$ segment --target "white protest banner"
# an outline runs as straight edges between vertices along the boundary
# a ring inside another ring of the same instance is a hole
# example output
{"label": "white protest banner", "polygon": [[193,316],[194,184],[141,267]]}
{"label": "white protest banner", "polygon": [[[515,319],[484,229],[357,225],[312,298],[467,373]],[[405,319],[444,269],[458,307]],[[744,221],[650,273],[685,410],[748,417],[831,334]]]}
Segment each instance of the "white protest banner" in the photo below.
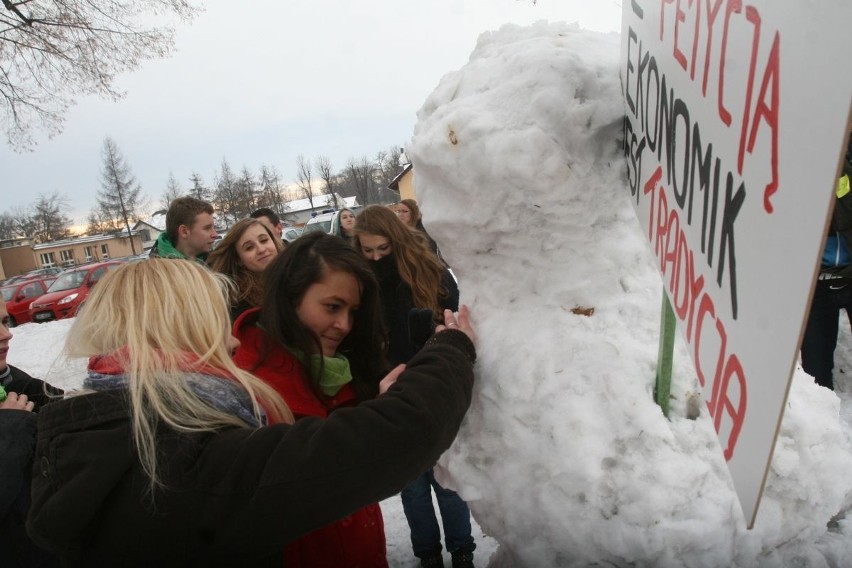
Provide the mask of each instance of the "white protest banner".
{"label": "white protest banner", "polygon": [[848,48],[852,1],[786,2],[775,0],[623,0],[621,75],[625,100],[625,145],[630,193],[686,341],[749,528],[753,526],[790,383],[832,199],[852,98],[852,77]]}

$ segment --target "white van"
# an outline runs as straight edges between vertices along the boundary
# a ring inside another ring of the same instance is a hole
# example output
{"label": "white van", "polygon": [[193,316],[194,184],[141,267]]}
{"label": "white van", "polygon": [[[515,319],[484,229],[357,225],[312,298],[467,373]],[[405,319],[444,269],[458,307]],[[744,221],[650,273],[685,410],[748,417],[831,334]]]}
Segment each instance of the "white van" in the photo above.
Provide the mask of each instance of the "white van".
{"label": "white van", "polygon": [[[327,209],[307,221],[303,229],[302,234],[307,234],[316,231],[322,231],[328,234],[336,235],[335,229],[338,225],[338,220],[341,210]],[[347,208],[356,215],[361,208],[363,207],[359,206]]]}
{"label": "white van", "polygon": [[308,234],[315,231],[321,231],[330,234],[334,234],[334,228],[339,215],[339,211],[330,210],[326,210],[308,220],[303,229],[302,234]]}

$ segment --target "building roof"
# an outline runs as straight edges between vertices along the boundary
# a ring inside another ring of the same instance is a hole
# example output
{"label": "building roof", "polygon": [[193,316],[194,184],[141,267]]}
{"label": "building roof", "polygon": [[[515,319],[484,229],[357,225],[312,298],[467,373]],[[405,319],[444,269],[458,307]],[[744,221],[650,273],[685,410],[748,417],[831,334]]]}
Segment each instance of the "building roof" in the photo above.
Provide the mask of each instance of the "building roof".
{"label": "building roof", "polygon": [[399,192],[399,182],[408,172],[412,170],[413,164],[409,163],[405,164],[403,170],[388,184],[388,188],[394,191]]}
{"label": "building roof", "polygon": [[[110,234],[102,234],[83,236],[78,236],[70,238],[36,244],[32,246],[32,250],[38,250],[60,246],[81,244],[111,240],[117,238],[127,238],[127,231],[123,230]],[[131,233],[134,237],[136,233]]]}
{"label": "building roof", "polygon": [[[296,213],[311,210],[310,200],[306,199],[300,199],[285,203],[286,207],[285,213]],[[320,209],[329,207],[333,203],[331,195],[325,194],[314,197],[313,201],[314,205],[313,209]],[[343,198],[338,195],[338,201],[348,208],[358,206],[356,196]]]}
{"label": "building roof", "polygon": [[140,225],[146,225],[152,228],[161,232],[165,231],[165,211],[158,211],[152,215],[149,219],[136,221],[138,222],[133,226],[133,230],[138,230]]}

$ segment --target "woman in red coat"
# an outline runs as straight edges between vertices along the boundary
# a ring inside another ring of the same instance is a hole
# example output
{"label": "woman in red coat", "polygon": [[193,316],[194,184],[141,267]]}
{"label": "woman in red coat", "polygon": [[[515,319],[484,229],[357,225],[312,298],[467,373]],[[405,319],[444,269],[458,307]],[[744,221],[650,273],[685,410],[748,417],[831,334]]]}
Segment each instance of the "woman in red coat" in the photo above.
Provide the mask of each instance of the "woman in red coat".
{"label": "woman in red coat", "polygon": [[[298,420],[313,417],[324,418],[337,409],[356,405],[385,391],[404,367],[400,366],[381,381],[387,370],[384,354],[385,341],[378,299],[378,286],[370,268],[356,251],[339,238],[317,232],[298,238],[267,269],[266,292],[261,307],[247,311],[235,321],[234,334],[242,343],[233,357],[237,365],[259,377],[279,392]],[[381,507],[374,503],[333,524],[308,534],[286,547],[284,555],[285,566],[326,567],[387,567],[386,547]],[[337,462],[335,455],[328,455],[328,484],[346,474],[347,464]]]}

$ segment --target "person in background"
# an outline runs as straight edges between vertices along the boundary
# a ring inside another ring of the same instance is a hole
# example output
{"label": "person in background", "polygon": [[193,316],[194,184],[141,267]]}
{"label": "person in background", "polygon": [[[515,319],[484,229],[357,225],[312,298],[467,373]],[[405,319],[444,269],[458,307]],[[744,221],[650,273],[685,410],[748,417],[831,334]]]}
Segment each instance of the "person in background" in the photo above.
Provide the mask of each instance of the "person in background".
{"label": "person in background", "polygon": [[171,202],[166,214],[166,225],[165,232],[161,233],[149,253],[150,258],[173,258],[194,260],[204,263],[218,236],[215,228],[213,214],[214,210],[211,203],[188,196],[175,199]]}
{"label": "person in background", "polygon": [[[820,271],[814,292],[801,347],[801,357],[803,370],[813,376],[819,385],[834,390],[833,370],[834,366],[834,356],[839,330],[839,311],[845,311],[852,322],[852,225],[852,194],[849,189],[852,176],[852,137],[847,143],[842,172],[836,187],[834,209],[824,247]],[[852,131],[852,124],[849,124],[847,137]]]}
{"label": "person in background", "polygon": [[230,294],[230,312],[233,321],[248,308],[259,306],[263,297],[263,274],[268,266],[284,248],[281,239],[276,237],[270,228],[259,219],[247,218],[235,223],[208,258],[207,263],[210,268],[229,277],[235,285]]}
{"label": "person in background", "polygon": [[354,236],[355,216],[354,212],[348,208],[340,209],[333,231],[334,234],[344,239],[347,243],[351,244]]}
{"label": "person in background", "polygon": [[[459,292],[453,277],[431,249],[422,235],[406,226],[393,212],[382,206],[369,206],[357,215],[354,246],[370,262],[379,283],[383,319],[388,330],[389,358],[392,364],[406,363],[417,354],[434,325],[439,324],[443,310],[458,310]],[[403,489],[401,495],[404,511],[410,528],[413,552],[423,567],[443,567],[441,534],[432,502],[432,493],[434,489],[441,515],[446,549],[451,553],[453,568],[467,568],[473,566],[473,553],[476,546],[471,533],[470,512],[468,506],[457,493],[443,487],[436,481],[433,468],[429,467]]]}
{"label": "person in background", "polygon": [[83,391],[45,406],[39,414],[28,533],[38,545],[59,555],[67,566],[178,567],[282,566],[285,544],[395,493],[451,445],[471,400],[475,351],[468,312],[450,313],[422,351],[378,398],[324,419],[293,420],[291,411],[273,388],[235,365],[230,354],[238,344],[231,334],[223,277],[194,262],[153,259],[112,270],[94,289],[66,335],[66,356],[90,358]]}
{"label": "person in background", "polygon": [[[294,241],[268,268],[267,288],[262,307],[245,313],[235,324],[235,335],[241,343],[233,357],[237,365],[261,378],[278,391],[298,420],[308,417],[326,418],[342,407],[351,407],[376,397],[380,390],[380,380],[389,370],[383,354],[384,336],[379,309],[378,286],[368,265],[353,248],[337,237],[320,232],[313,232]],[[286,547],[284,565],[289,567],[340,566],[387,566],[383,518],[379,504],[371,503],[339,521],[302,537]]]}
{"label": "person in background", "polygon": [[271,209],[266,207],[261,207],[250,213],[250,217],[261,221],[280,239],[282,238],[284,226],[278,215]]}
{"label": "person in background", "polygon": [[396,205],[395,211],[404,224],[413,229],[420,231],[426,238],[432,251],[443,261],[437,244],[428,233],[423,225],[421,212],[417,203],[414,199],[404,199]]}
{"label": "person in background", "polygon": [[13,335],[9,329],[9,317],[4,304],[0,302],[0,476],[3,485],[0,491],[0,551],[1,565],[10,568],[39,567],[52,568],[61,566],[59,559],[38,547],[26,534],[25,523],[30,504],[30,488],[36,432],[37,412],[54,397],[60,397],[64,392],[30,376],[6,361]]}

